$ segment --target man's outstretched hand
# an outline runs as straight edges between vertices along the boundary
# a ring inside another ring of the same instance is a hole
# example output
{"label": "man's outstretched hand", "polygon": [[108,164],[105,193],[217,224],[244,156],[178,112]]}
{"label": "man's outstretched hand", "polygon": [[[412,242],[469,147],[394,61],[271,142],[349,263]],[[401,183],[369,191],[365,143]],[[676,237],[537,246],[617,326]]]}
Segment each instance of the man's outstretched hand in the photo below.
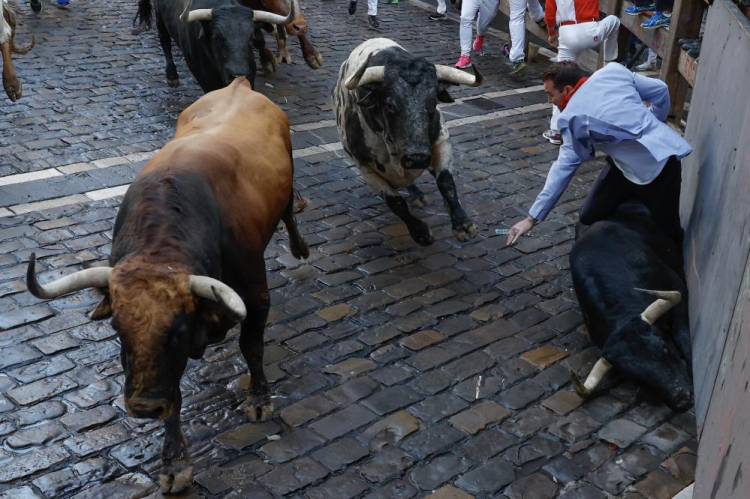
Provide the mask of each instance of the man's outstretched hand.
{"label": "man's outstretched hand", "polygon": [[520,236],[532,229],[537,222],[535,219],[530,216],[528,216],[521,221],[517,223],[511,228],[508,236],[507,245],[509,246],[514,244]]}

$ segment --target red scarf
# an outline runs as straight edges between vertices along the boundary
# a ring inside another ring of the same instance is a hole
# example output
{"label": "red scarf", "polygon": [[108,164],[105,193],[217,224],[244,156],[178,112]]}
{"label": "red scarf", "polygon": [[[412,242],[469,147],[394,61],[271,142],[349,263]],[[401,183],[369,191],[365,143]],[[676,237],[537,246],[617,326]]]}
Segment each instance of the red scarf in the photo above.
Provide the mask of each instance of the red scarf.
{"label": "red scarf", "polygon": [[566,95],[558,106],[558,107],[562,112],[567,105],[569,101],[576,92],[588,79],[588,77],[582,77],[567,95]]}

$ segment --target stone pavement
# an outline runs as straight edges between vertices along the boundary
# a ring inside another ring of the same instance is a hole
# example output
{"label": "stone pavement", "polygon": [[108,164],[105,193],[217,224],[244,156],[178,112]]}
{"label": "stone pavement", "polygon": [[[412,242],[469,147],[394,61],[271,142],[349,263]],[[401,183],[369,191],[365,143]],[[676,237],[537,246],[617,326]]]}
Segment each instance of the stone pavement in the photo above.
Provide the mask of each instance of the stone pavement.
{"label": "stone pavement", "polygon": [[[238,409],[248,380],[234,330],[227,341],[208,349],[203,360],[191,362],[183,379],[183,427],[196,469],[195,487],[184,497],[422,497],[433,493],[436,498],[492,497],[669,499],[693,480],[696,446],[693,414],[677,415],[630,382],[612,378],[594,399],[584,403],[572,391],[568,371],[586,374],[598,356],[588,340],[572,289],[567,263],[577,211],[600,165],[584,165],[551,218],[512,249],[493,230],[512,225],[538,192],[557,149],[539,139],[550,113],[538,80],[543,64],[535,64],[519,78],[507,77],[509,62],[496,56],[502,41],[492,37],[480,62],[488,84],[478,89],[456,88],[451,93],[461,101],[443,108],[452,135],[460,196],[481,232],[467,245],[453,239],[447,212],[429,175],[420,181],[430,199],[417,213],[431,225],[437,243],[425,249],[412,242],[401,222],[369,191],[338,144],[328,97],[340,64],[355,45],[377,33],[367,28],[364,11],[350,18],[344,1],[303,1],[314,41],[327,61],[323,69],[312,72],[301,61],[295,40],[290,42],[295,63],[257,80],[258,88],[286,111],[294,129],[296,183],[311,204],[298,218],[312,251],[308,261],[296,262],[287,251],[287,235],[280,229],[266,252],[273,306],[266,333],[266,372],[272,384],[276,414],[271,422],[253,424]],[[99,299],[91,290],[43,303],[26,293],[23,278],[30,251],[37,252],[42,281],[79,270],[81,263],[107,258],[112,226],[121,194],[150,154],[169,140],[177,114],[202,94],[176,53],[183,86],[173,90],[164,84],[162,55],[154,30],[138,37],[128,34],[136,2],[73,0],[68,10],[48,6],[38,18],[19,4],[20,39],[34,32],[39,46],[15,64],[25,87],[22,101],[0,103],[0,440],[0,497],[158,497],[162,424],[125,417],[121,393],[123,380],[117,337],[106,322],[91,322],[86,315]],[[457,24],[427,22],[426,13],[404,3],[381,7],[382,33],[435,62],[449,64],[457,58]]]}

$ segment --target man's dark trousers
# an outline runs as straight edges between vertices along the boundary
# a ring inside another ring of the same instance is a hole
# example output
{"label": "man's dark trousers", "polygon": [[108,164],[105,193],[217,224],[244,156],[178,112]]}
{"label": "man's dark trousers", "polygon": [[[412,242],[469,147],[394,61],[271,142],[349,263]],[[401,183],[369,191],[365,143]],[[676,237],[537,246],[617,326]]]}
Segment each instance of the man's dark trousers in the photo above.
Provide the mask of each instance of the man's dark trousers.
{"label": "man's dark trousers", "polygon": [[614,163],[610,157],[606,158],[608,164],[602,170],[585,201],[580,212],[580,221],[587,226],[607,217],[623,202],[632,197],[639,199],[648,209],[663,232],[681,247],[683,236],[679,215],[679,204],[681,184],[681,161],[671,156],[658,176],[650,184],[638,185],[628,180]]}

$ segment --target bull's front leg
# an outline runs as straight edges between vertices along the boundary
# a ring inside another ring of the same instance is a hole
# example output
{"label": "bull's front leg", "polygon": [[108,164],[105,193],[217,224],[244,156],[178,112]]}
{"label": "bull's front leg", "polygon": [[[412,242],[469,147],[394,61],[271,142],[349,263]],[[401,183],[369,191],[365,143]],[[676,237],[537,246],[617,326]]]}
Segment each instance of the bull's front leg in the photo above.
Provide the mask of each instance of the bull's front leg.
{"label": "bull's front leg", "polygon": [[393,213],[401,219],[406,225],[412,239],[417,243],[423,246],[431,245],[434,241],[433,236],[429,227],[426,223],[415,216],[411,213],[405,200],[382,178],[365,166],[361,170],[363,177],[372,191],[382,196]]}
{"label": "bull's front leg", "polygon": [[457,191],[452,173],[452,153],[450,143],[447,136],[447,131],[443,130],[440,135],[445,134],[445,140],[435,145],[433,149],[433,161],[434,169],[431,173],[435,176],[438,188],[445,202],[448,206],[451,219],[452,229],[457,239],[462,242],[467,242],[476,234],[478,230],[476,225],[469,219],[459,201]]}
{"label": "bull's front leg", "polygon": [[247,315],[242,323],[239,343],[242,354],[246,361],[251,375],[251,387],[243,409],[251,421],[269,421],[273,414],[273,407],[270,397],[270,392],[263,368],[264,329],[270,307],[270,302],[265,273],[264,261],[261,256],[258,264],[252,266],[255,272],[251,274],[255,280],[261,281],[249,288],[243,299],[247,308]]}
{"label": "bull's front leg", "polygon": [[277,60],[282,63],[288,64],[292,64],[292,59],[290,54],[286,45],[287,41],[287,36],[285,28],[277,25],[275,28],[276,36],[277,40],[278,50]]}
{"label": "bull's front leg", "polygon": [[260,28],[256,27],[253,38],[253,46],[258,50],[260,63],[263,70],[266,74],[275,72],[277,68],[277,61],[275,56],[271,50],[265,46],[265,41],[264,36]]}
{"label": "bull's front leg", "polygon": [[165,420],[164,427],[165,431],[162,455],[163,471],[159,478],[161,492],[165,494],[181,492],[192,484],[193,478],[193,469],[188,450],[188,443],[181,431],[180,423],[181,395],[178,390],[178,398],[174,404],[172,414]]}
{"label": "bull's front leg", "polygon": [[[2,55],[3,64],[2,79],[3,86],[9,99],[14,102],[22,96],[22,86],[16,75],[15,70],[12,63],[10,42],[0,44],[0,51]],[[2,7],[0,4],[0,17],[2,14]]]}
{"label": "bull's front leg", "polygon": [[305,34],[300,34],[298,38],[300,42],[304,60],[305,60],[307,65],[312,69],[318,69],[324,65],[324,59],[313,45]]}

